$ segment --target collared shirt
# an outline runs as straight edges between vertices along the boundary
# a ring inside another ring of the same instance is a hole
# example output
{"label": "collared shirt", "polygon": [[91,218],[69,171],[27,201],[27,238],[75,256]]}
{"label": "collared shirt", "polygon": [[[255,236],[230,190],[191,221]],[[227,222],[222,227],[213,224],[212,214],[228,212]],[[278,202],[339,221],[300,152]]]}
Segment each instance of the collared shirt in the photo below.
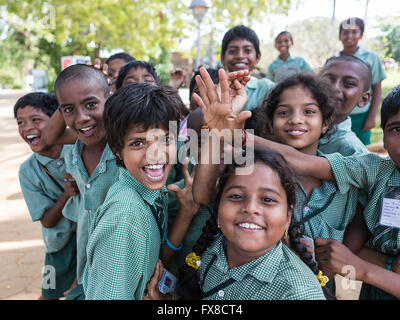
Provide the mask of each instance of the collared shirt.
{"label": "collared shirt", "polygon": [[[387,77],[379,57],[374,53],[363,48],[359,46],[357,50],[354,54],[354,56],[360,59],[368,65],[370,69],[372,74],[372,78],[371,83],[373,85],[383,80]],[[356,106],[351,113],[352,115],[367,112],[369,111],[371,99],[370,102],[365,106],[361,108]],[[342,51],[338,53],[342,56]]]}
{"label": "collared shirt", "polygon": [[351,118],[348,116],[345,120],[340,123],[336,125],[328,132],[326,136],[322,137],[319,141],[318,149],[325,154],[330,154],[336,152],[338,152],[344,156],[348,156],[358,154],[365,154],[369,153],[368,149],[365,146],[351,129]]}
{"label": "collared shirt", "polygon": [[289,56],[287,60],[283,61],[278,55],[277,59],[272,62],[268,67],[268,71],[266,77],[275,82],[279,82],[279,79],[284,75],[285,77],[300,72],[304,71],[309,72],[313,72],[313,70],[305,60],[301,57],[295,57]]}
{"label": "collared shirt", "polygon": [[252,76],[250,80],[247,84],[245,88],[247,96],[248,96],[248,100],[246,104],[242,110],[252,110],[258,107],[262,102],[264,98],[272,89],[276,84],[270,80],[266,78],[258,79]]}
{"label": "collared shirt", "polygon": [[[64,191],[64,186],[63,177],[66,171],[64,158],[66,154],[71,149],[71,145],[65,145],[58,159],[54,159],[40,155],[39,153],[34,153],[25,161],[21,165],[19,169],[19,179],[22,192],[33,222],[41,219],[45,211],[54,206],[58,199]],[[62,211],[63,215],[54,227],[50,228],[46,228],[42,226],[42,232],[46,253],[53,253],[59,251],[66,245],[75,229],[75,224],[71,220],[66,218],[76,209],[79,195],[70,198],[65,205]],[[40,165],[41,163],[49,172],[57,178],[52,178]]]}
{"label": "collared shirt", "polygon": [[383,158],[376,154],[371,153],[364,155],[345,157],[337,153],[325,155],[330,163],[337,182],[338,188],[342,193],[347,192],[353,187],[361,189],[367,194],[367,203],[364,210],[364,218],[368,228],[372,234],[368,245],[372,248],[385,254],[394,255],[398,255],[400,250],[400,240],[399,229],[380,225],[380,221],[382,205],[382,196],[392,187],[400,187],[400,170],[389,157]]}
{"label": "collared shirt", "polygon": [[[293,214],[300,226],[303,233],[313,239],[317,237],[324,238],[330,238],[342,242],[345,230],[352,220],[356,212],[357,202],[359,201],[365,205],[365,197],[360,195],[361,191],[356,188],[351,188],[345,192],[337,188],[336,182],[322,180],[320,188],[313,189],[310,197],[300,182],[299,183],[300,188],[296,191],[296,205]],[[322,152],[318,151],[318,156],[323,156]]]}
{"label": "collared shirt", "polygon": [[107,144],[102,154],[100,161],[90,177],[89,177],[81,156],[84,144],[78,139],[71,151],[66,156],[66,164],[67,170],[75,179],[81,195],[80,209],[75,216],[67,217],[77,222],[77,269],[78,283],[82,284],[82,277],[86,261],[86,249],[89,233],[90,224],[94,213],[103,202],[110,187],[118,180],[119,172],[119,167],[116,165],[115,156]]}
{"label": "collared shirt", "polygon": [[[219,235],[203,255],[199,271],[200,275],[200,284],[205,283],[201,288],[203,292],[207,292],[231,278],[235,279],[235,282],[211,295],[206,299],[213,300],[325,300],[325,296],[317,279],[309,267],[302,262],[290,249],[280,242],[274,248],[264,255],[246,264],[230,269],[229,269],[224,247],[226,241],[223,235]],[[215,261],[210,267],[205,278],[205,272],[209,263],[215,255],[217,257]]]}
{"label": "collared shirt", "polygon": [[141,300],[147,285],[153,274],[159,256],[160,246],[160,234],[157,223],[150,208],[154,204],[156,199],[161,195],[163,199],[164,219],[166,224],[167,214],[167,196],[165,187],[161,190],[150,190],[134,178],[125,168],[121,168],[119,179],[110,189],[104,202],[95,213],[95,217],[91,226],[91,230],[87,248],[87,263],[83,279],[83,285],[86,299],[120,299]]}

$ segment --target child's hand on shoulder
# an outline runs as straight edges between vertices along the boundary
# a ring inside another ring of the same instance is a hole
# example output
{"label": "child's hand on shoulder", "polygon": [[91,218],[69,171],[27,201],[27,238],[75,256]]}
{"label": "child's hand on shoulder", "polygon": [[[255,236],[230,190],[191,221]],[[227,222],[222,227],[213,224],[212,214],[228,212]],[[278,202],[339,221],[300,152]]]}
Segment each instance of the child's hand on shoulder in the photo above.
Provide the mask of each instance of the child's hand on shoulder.
{"label": "child's hand on shoulder", "polygon": [[174,192],[177,198],[179,205],[179,212],[183,214],[191,219],[198,211],[200,206],[194,201],[193,197],[192,188],[194,175],[193,171],[193,177],[190,176],[188,169],[188,158],[185,158],[185,160],[182,164],[182,171],[184,178],[184,188],[182,189],[177,185],[173,184],[167,185],[167,189]]}
{"label": "child's hand on shoulder", "polygon": [[64,194],[65,194],[67,198],[69,198],[78,194],[79,192],[79,190],[75,181],[71,175],[69,174],[65,174],[64,177],[64,187],[65,185]]}

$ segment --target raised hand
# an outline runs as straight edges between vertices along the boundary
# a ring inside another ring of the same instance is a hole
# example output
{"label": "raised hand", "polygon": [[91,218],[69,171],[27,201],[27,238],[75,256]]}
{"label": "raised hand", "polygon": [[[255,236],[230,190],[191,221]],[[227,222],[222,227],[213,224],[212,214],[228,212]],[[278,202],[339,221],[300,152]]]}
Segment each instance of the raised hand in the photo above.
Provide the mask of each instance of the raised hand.
{"label": "raised hand", "polygon": [[212,80],[205,68],[200,68],[200,75],[195,77],[199,90],[200,96],[194,92],[193,97],[201,108],[206,123],[210,129],[216,129],[220,131],[227,129],[231,130],[243,128],[245,122],[251,115],[251,111],[241,111],[246,103],[247,101],[247,95],[245,91],[245,87],[233,76],[234,80],[230,84],[226,73],[223,69],[219,69],[219,81],[220,93],[219,95]]}
{"label": "raised hand", "polygon": [[183,84],[185,80],[185,74],[183,69],[178,68],[176,69],[171,70],[170,75],[169,85],[177,89],[179,89]]}

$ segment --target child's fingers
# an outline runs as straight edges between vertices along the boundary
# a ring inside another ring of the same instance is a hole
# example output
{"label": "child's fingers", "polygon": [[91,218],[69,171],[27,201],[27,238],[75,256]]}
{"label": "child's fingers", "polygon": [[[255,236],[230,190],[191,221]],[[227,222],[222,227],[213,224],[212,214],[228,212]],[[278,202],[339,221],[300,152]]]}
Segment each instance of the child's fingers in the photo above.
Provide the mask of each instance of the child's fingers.
{"label": "child's fingers", "polygon": [[101,68],[101,60],[99,58],[95,58],[94,61],[93,67],[96,69],[100,70]]}
{"label": "child's fingers", "polygon": [[166,186],[167,190],[169,190],[175,192],[177,195],[181,190],[182,189],[178,186],[179,185],[171,184]]}
{"label": "child's fingers", "polygon": [[188,168],[189,159],[186,157],[183,162],[182,165],[182,171],[184,179],[184,185],[185,187],[193,185],[192,184],[192,177],[190,175]]}
{"label": "child's fingers", "polygon": [[104,64],[102,68],[102,72],[106,75],[108,74],[108,64]]}
{"label": "child's fingers", "polygon": [[247,110],[245,111],[243,111],[238,114],[237,118],[237,122],[242,125],[243,128],[244,126],[244,122],[245,124],[246,120],[250,118],[252,114],[251,111]]}
{"label": "child's fingers", "polygon": [[198,105],[200,108],[204,116],[207,112],[207,107],[200,96],[196,93],[194,93],[193,92],[192,97]]}
{"label": "child's fingers", "polygon": [[222,103],[229,103],[230,99],[230,95],[228,78],[226,73],[223,69],[219,69],[218,71],[219,77],[219,84],[221,91],[221,95],[220,93]]}
{"label": "child's fingers", "polygon": [[199,96],[203,101],[203,103],[207,106],[211,105],[210,104],[210,100],[209,98],[207,89],[205,84],[201,76],[197,75],[195,78],[199,91]]}
{"label": "child's fingers", "polygon": [[[199,68],[200,74],[205,86],[206,91],[207,89],[207,94],[210,101],[211,102],[215,102],[219,101],[219,98],[215,88],[215,85],[207,71],[204,67]],[[225,74],[225,71],[221,69],[219,70],[222,70]],[[221,79],[220,77],[220,81],[221,83]]]}

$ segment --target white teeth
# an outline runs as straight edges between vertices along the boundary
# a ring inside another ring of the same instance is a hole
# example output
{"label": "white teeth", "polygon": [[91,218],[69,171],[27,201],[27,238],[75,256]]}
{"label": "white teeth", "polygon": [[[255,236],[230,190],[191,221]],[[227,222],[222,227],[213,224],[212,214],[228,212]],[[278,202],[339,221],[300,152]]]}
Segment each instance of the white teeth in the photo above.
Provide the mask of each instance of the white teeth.
{"label": "white teeth", "polygon": [[80,129],[81,131],[85,131],[84,132],[89,130],[93,128],[95,126],[93,126],[89,127]]}
{"label": "white teeth", "polygon": [[250,229],[256,229],[260,230],[263,228],[255,224],[249,223],[242,223],[238,225],[240,226],[239,227]]}
{"label": "white teeth", "polygon": [[163,168],[164,165],[158,164],[160,165],[150,165],[144,166],[147,168],[153,170],[157,170]]}
{"label": "white teeth", "polygon": [[33,139],[37,137],[39,137],[39,135],[29,135],[25,138],[29,139]]}

